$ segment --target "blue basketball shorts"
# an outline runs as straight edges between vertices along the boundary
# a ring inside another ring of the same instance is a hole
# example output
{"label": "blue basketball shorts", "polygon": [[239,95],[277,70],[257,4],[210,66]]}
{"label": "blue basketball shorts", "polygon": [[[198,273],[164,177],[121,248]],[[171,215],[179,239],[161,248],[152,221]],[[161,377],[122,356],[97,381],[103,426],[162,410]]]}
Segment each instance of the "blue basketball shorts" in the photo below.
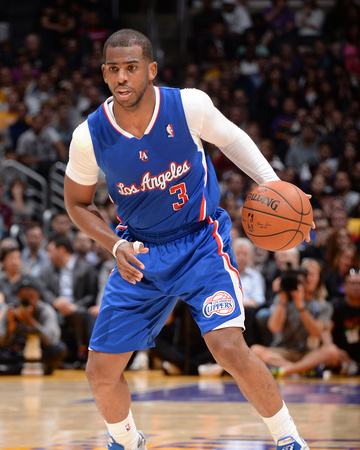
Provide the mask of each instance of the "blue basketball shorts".
{"label": "blue basketball shorts", "polygon": [[230,217],[219,207],[212,217],[209,217],[200,229],[170,242],[162,244],[144,243],[149,249],[149,253],[136,255],[145,267],[142,280],[134,285],[123,279],[120,275],[116,267],[109,277],[104,293],[99,314],[96,321],[89,346],[91,350],[108,353],[122,353],[154,347],[154,339],[159,333],[166,322],[179,298],[187,303],[195,320],[203,334],[215,329],[230,327],[244,327],[244,317],[243,294],[235,260],[231,247],[231,239],[229,233],[231,226]]}

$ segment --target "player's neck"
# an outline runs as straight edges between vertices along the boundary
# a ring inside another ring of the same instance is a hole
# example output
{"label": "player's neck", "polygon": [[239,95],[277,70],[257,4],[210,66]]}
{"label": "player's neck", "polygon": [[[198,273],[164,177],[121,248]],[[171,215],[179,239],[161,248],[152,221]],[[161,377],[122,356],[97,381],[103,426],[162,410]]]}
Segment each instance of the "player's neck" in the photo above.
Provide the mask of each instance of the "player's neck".
{"label": "player's neck", "polygon": [[127,109],[114,102],[114,116],[117,123],[121,128],[136,137],[141,138],[144,134],[152,118],[154,112],[156,101],[155,89],[153,85],[150,85],[146,91],[143,97],[137,106],[131,109]]}

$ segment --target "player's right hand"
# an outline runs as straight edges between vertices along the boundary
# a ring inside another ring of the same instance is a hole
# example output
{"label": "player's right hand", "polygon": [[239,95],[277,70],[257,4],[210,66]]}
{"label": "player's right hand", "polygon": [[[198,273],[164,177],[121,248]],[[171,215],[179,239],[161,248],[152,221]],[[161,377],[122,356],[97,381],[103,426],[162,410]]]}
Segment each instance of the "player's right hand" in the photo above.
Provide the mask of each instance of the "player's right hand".
{"label": "player's right hand", "polygon": [[135,257],[136,254],[143,253],[147,253],[149,250],[149,248],[144,247],[143,243],[139,243],[138,248],[139,251],[135,251],[134,247],[133,242],[123,242],[118,248],[116,252],[117,266],[119,272],[123,279],[133,284],[142,280],[143,273],[136,268],[143,269],[146,267]]}

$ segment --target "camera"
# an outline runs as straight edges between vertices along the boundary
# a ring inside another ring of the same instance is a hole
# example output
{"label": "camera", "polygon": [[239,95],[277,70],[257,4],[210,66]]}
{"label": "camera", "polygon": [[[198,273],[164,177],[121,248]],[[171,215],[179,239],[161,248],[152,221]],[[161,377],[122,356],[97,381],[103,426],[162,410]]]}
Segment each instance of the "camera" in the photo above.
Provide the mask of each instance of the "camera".
{"label": "camera", "polygon": [[287,263],[287,267],[286,270],[282,272],[281,277],[280,290],[288,293],[294,290],[297,290],[298,284],[302,282],[302,278],[307,275],[307,270],[302,268],[296,269],[292,269],[291,263]]}
{"label": "camera", "polygon": [[21,299],[23,300],[20,300],[19,305],[20,306],[18,306],[20,310],[24,311],[28,309],[30,305],[30,304],[29,300],[25,299]]}

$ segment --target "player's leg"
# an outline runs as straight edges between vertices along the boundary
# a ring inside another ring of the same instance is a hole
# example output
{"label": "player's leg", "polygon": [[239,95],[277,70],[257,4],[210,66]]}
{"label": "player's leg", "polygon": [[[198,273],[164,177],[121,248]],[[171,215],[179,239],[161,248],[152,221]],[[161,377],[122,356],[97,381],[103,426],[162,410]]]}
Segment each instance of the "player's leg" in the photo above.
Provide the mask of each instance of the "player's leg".
{"label": "player's leg", "polygon": [[294,445],[294,450],[308,450],[306,443],[300,438],[295,425],[283,401],[275,381],[270,372],[261,360],[249,349],[244,340],[241,328],[235,328],[231,327],[210,331],[204,335],[205,340],[216,361],[222,367],[233,377],[242,393],[260,414],[277,444],[277,448],[281,449],[290,444]]}
{"label": "player's leg", "polygon": [[106,423],[109,433],[109,441],[108,448],[115,450],[132,450],[145,448],[145,440],[141,433],[139,434],[136,428],[130,409],[131,398],[130,391],[123,373],[131,356],[132,352],[120,354],[111,354],[94,351],[90,351],[86,370],[86,374],[97,406],[99,411]]}
{"label": "player's leg", "polygon": [[245,342],[241,328],[224,328],[206,333],[204,336],[205,341],[218,364],[232,376],[247,399],[255,408],[262,417],[271,417],[282,408],[283,402],[275,381],[273,377],[266,367],[254,353],[249,348]]}
{"label": "player's leg", "polygon": [[112,354],[90,351],[87,364],[86,373],[95,401],[100,413],[106,422],[113,423],[125,419],[129,411],[130,405],[130,392],[123,373],[130,358],[132,353],[116,354]]}

